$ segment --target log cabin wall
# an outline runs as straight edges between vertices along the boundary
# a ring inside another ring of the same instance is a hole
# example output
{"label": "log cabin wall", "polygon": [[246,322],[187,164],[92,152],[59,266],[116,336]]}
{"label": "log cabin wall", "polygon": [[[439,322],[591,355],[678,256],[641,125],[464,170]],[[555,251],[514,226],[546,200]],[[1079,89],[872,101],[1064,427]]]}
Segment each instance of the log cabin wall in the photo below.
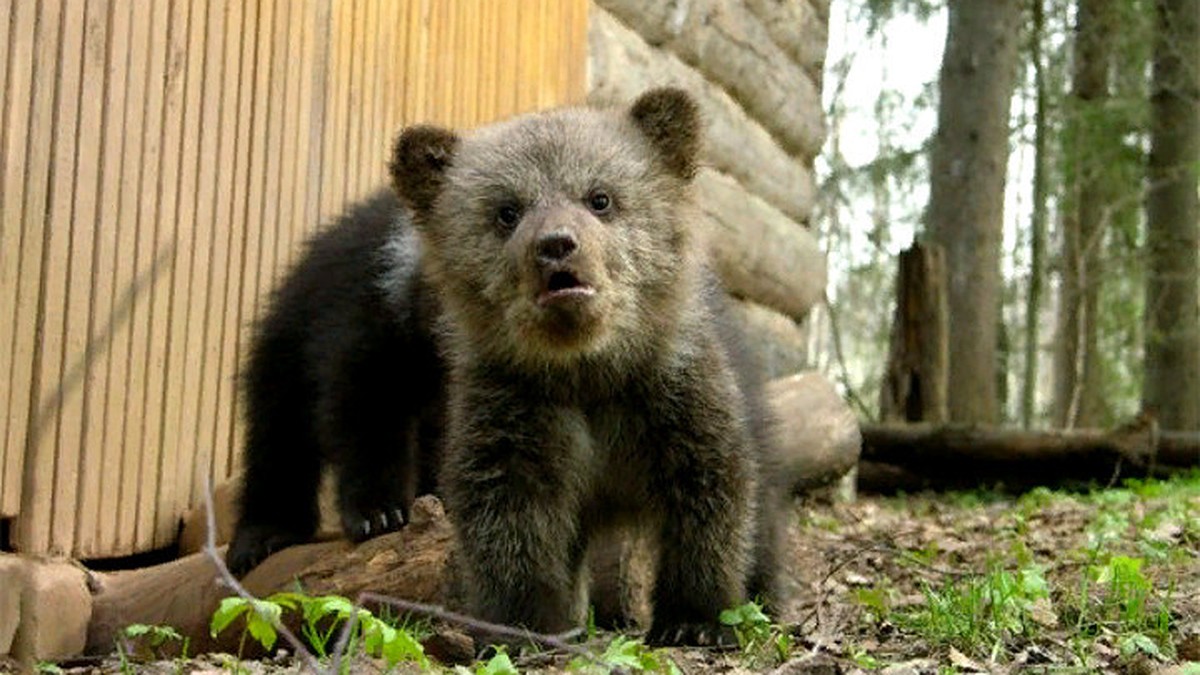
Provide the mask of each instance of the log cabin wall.
{"label": "log cabin wall", "polygon": [[306,234],[346,202],[383,184],[389,139],[404,122],[430,121],[462,127],[524,111],[586,98],[587,0],[4,0],[0,0],[0,447],[0,514],[8,545],[22,552],[66,554],[82,558],[120,556],[172,544],[181,512],[198,501],[208,475],[219,481],[233,470],[240,435],[235,380],[249,325],[267,291],[293,258]]}
{"label": "log cabin wall", "polygon": [[751,345],[775,377],[797,371],[805,366],[806,338],[798,323],[823,296],[826,276],[825,258],[808,226],[815,199],[813,163],[826,137],[820,92],[828,32],[829,0],[690,0],[678,2],[644,2],[640,0],[593,0],[588,33],[589,101],[605,104],[629,102],[648,86],[670,84],[681,86],[695,94],[707,123],[706,165],[696,181],[704,228],[710,239],[713,263],[727,288],[740,299],[736,317],[750,327]]}

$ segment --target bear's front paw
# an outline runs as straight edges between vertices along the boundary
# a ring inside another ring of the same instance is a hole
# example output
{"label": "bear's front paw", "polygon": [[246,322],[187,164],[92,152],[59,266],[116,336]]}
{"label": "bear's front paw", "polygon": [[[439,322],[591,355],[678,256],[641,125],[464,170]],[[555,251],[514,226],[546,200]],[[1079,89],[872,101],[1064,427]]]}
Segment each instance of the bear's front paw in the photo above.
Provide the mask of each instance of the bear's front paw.
{"label": "bear's front paw", "polygon": [[393,506],[377,509],[360,509],[354,508],[344,509],[341,514],[343,529],[347,537],[354,542],[361,542],[373,537],[389,532],[398,531],[404,526],[406,519],[403,510],[398,506]]}
{"label": "bear's front paw", "polygon": [[233,575],[240,578],[274,553],[295,544],[305,543],[308,538],[294,533],[286,532],[263,526],[245,526],[237,529],[226,552],[226,565]]}
{"label": "bear's front paw", "polygon": [[647,643],[653,646],[683,646],[706,647],[721,649],[731,649],[739,646],[736,634],[732,627],[715,622],[690,622],[661,624],[655,621],[647,636]]}

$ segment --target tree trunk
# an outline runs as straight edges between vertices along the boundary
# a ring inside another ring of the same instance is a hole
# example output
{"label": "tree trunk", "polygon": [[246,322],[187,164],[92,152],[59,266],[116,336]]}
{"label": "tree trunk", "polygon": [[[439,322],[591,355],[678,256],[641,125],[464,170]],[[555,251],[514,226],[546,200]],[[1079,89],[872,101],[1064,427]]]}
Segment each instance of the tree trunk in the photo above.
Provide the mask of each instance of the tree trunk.
{"label": "tree trunk", "polygon": [[1031,32],[1031,59],[1034,72],[1035,122],[1032,212],[1030,227],[1030,267],[1025,310],[1024,343],[1024,367],[1021,398],[1021,425],[1027,429],[1032,426],[1035,413],[1040,352],[1039,319],[1042,298],[1046,229],[1048,182],[1046,171],[1049,159],[1047,152],[1047,91],[1042,50],[1042,42],[1045,30],[1044,0],[1033,0],[1033,24]]}
{"label": "tree trunk", "polygon": [[880,418],[884,421],[925,422],[938,423],[947,422],[948,327],[945,280],[945,261],[942,249],[935,244],[914,243],[912,247],[900,253],[895,312],[891,332],[888,360],[881,389]]}
{"label": "tree trunk", "polygon": [[950,3],[945,55],[941,69],[938,129],[931,156],[931,193],[928,214],[929,239],[942,245],[947,255],[950,340],[950,375],[948,397],[952,421],[994,423],[1000,414],[995,379],[1000,272],[999,261],[1008,142],[1009,112],[1015,77],[1021,3],[1016,0],[966,0]]}
{"label": "tree trunk", "polygon": [[1150,189],[1146,204],[1147,223],[1148,275],[1145,315],[1146,343],[1143,407],[1156,415],[1164,429],[1200,430],[1200,301],[1197,281],[1200,274],[1200,205],[1197,198],[1198,164],[1200,156],[1200,0],[1158,0],[1152,93],[1152,137],[1148,172]]}
{"label": "tree trunk", "polygon": [[1122,143],[1122,139],[1110,137],[1100,122],[1108,97],[1108,72],[1112,56],[1108,0],[1078,0],[1074,47],[1073,98],[1074,104],[1067,137],[1067,168],[1069,197],[1062,220],[1063,236],[1062,269],[1055,360],[1054,423],[1065,428],[1098,426],[1106,421],[1103,388],[1098,367],[1097,336],[1100,276],[1098,272],[1106,209],[1111,197],[1104,188],[1102,176],[1107,169],[1106,162],[1114,153],[1108,147]]}

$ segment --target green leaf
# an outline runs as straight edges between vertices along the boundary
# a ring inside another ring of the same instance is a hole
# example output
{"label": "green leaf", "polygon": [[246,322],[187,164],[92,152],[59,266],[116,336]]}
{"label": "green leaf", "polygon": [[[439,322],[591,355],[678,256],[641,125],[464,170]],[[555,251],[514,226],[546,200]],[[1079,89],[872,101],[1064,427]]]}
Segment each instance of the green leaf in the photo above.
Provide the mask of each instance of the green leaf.
{"label": "green leaf", "polygon": [[1119,646],[1121,653],[1125,656],[1131,656],[1137,653],[1143,653],[1152,656],[1159,656],[1161,652],[1157,644],[1152,639],[1145,635],[1140,633],[1135,633],[1122,637],[1119,642]]}
{"label": "green leaf", "polygon": [[222,599],[218,608],[213,614],[210,626],[211,636],[216,637],[238,617],[249,609],[249,605],[248,601],[241,597],[233,596]]}
{"label": "green leaf", "polygon": [[131,624],[125,627],[124,632],[125,636],[132,638],[139,637],[145,635],[151,631],[151,627],[149,625],[136,623],[135,624]]}
{"label": "green leaf", "polygon": [[295,610],[306,605],[310,599],[302,593],[292,592],[277,592],[267,597],[265,601],[273,603],[290,610]]}
{"label": "green leaf", "polygon": [[517,669],[503,649],[498,649],[497,653],[486,663],[476,668],[476,675],[520,675]]}
{"label": "green leaf", "polygon": [[251,636],[255,639],[267,650],[271,650],[277,639],[276,625],[278,625],[282,614],[282,607],[274,602],[263,600],[256,600],[253,604],[256,610],[247,614],[247,628]]}
{"label": "green leaf", "polygon": [[391,638],[384,641],[382,655],[389,665],[393,665],[402,661],[412,661],[424,668],[428,667],[429,663],[422,646],[407,630],[394,630]]}

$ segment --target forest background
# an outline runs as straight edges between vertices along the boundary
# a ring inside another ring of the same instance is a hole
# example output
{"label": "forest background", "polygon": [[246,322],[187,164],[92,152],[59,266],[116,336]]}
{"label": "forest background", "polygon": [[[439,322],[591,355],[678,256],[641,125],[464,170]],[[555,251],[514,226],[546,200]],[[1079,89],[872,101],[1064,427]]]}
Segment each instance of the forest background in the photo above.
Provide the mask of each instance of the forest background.
{"label": "forest background", "polygon": [[[877,418],[895,301],[896,255],[916,239],[944,245],[950,281],[950,419],[1033,427],[1109,427],[1150,409],[1166,429],[1200,430],[1200,227],[1196,193],[1200,121],[1197,104],[1200,4],[1192,0],[1050,0],[946,3],[936,0],[849,0],[833,3],[824,90],[830,137],[817,164],[822,192],[816,223],[830,259],[829,303],[811,321],[813,363],[833,376],[865,419]],[[1001,130],[989,145],[988,124]]]}

